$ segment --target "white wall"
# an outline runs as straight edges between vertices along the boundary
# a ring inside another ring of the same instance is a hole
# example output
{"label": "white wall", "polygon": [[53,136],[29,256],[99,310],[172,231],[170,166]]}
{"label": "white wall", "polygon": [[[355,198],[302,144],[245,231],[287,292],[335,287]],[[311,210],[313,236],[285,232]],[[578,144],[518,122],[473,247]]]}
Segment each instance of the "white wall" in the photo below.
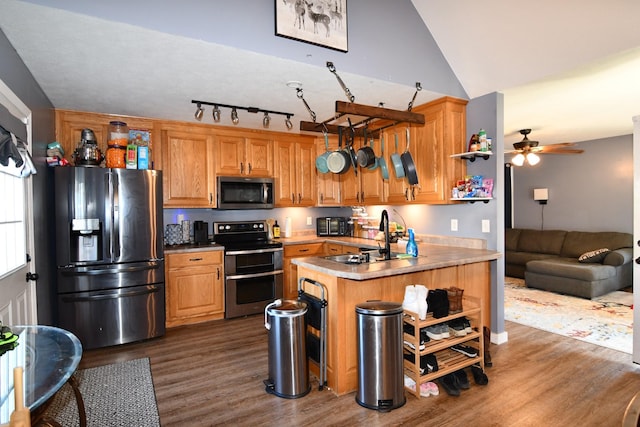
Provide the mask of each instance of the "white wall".
{"label": "white wall", "polygon": [[[543,155],[540,163],[536,166],[513,167],[514,195],[514,228],[557,229],[587,231],[606,231],[633,232],[633,169],[632,134],[616,137],[577,143],[577,148],[583,149],[584,153],[576,155]],[[533,188],[548,188],[549,200],[546,205],[541,205],[533,200]],[[505,161],[509,161],[511,156],[505,156]]]}

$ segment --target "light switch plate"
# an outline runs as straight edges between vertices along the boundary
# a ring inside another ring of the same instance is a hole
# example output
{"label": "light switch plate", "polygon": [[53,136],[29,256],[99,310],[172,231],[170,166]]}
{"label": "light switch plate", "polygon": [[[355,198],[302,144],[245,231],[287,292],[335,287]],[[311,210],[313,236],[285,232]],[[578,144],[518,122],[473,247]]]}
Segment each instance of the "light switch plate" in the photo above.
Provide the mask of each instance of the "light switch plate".
{"label": "light switch plate", "polygon": [[490,220],[486,219],[483,219],[482,222],[482,232],[485,233],[490,233]]}
{"label": "light switch plate", "polygon": [[307,225],[312,225],[313,223],[312,217],[310,216],[308,216],[306,222]]}
{"label": "light switch plate", "polygon": [[451,231],[458,231],[458,220],[456,219],[451,219],[451,226],[450,224]]}

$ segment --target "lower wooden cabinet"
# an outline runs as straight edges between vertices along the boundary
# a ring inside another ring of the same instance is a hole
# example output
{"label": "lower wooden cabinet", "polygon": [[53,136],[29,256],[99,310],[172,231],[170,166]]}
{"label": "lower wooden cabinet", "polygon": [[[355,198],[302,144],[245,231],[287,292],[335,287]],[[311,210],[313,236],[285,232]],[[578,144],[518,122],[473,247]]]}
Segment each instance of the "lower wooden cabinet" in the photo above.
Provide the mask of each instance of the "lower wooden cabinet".
{"label": "lower wooden cabinet", "polygon": [[171,327],[224,318],[224,286],[223,251],[203,251],[172,254],[166,254],[166,326]]}
{"label": "lower wooden cabinet", "polygon": [[284,272],[284,282],[283,291],[285,299],[297,299],[297,266],[290,261],[294,258],[317,256],[321,256],[325,254],[325,244],[321,242],[317,243],[311,243],[287,245],[284,246],[283,268]]}

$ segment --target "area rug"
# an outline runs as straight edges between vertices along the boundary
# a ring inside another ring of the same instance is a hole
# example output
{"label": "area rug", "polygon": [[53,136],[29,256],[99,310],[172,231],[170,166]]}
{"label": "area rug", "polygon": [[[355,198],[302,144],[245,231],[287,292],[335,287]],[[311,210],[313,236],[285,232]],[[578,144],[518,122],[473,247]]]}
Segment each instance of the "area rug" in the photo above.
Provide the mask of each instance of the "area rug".
{"label": "area rug", "polygon": [[506,320],[606,347],[627,353],[632,354],[633,320],[633,294],[624,292],[616,292],[591,300],[525,287],[522,279],[505,278],[505,300],[504,307]]}
{"label": "area rug", "polygon": [[[86,411],[88,427],[103,427],[107,426],[120,427],[159,427],[160,423],[155,394],[148,357],[120,363],[80,370],[75,373],[84,401]],[[64,426],[79,426],[79,418],[75,398],[69,385],[64,385],[56,395],[50,407],[46,414]]]}

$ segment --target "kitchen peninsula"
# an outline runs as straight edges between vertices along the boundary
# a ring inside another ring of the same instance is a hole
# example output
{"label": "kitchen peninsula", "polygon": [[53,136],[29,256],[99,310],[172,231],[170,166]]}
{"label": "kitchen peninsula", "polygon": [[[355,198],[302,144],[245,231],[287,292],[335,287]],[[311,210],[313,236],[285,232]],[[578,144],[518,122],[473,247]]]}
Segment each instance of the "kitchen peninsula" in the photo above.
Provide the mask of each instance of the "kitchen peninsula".
{"label": "kitchen peninsula", "polygon": [[[464,289],[465,295],[480,298],[482,302],[482,325],[490,326],[490,262],[499,258],[501,253],[491,250],[423,243],[419,245],[420,256],[416,258],[403,258],[359,264],[346,264],[320,257],[295,258],[291,262],[297,266],[298,276],[314,280],[324,285],[327,304],[327,385],[338,395],[355,391],[357,387],[357,337],[355,305],[370,300],[377,300],[402,302],[406,285],[423,284],[429,289],[446,288],[454,286]],[[392,245],[392,252],[404,252],[396,245]],[[314,289],[305,289],[310,293],[314,294]]]}

